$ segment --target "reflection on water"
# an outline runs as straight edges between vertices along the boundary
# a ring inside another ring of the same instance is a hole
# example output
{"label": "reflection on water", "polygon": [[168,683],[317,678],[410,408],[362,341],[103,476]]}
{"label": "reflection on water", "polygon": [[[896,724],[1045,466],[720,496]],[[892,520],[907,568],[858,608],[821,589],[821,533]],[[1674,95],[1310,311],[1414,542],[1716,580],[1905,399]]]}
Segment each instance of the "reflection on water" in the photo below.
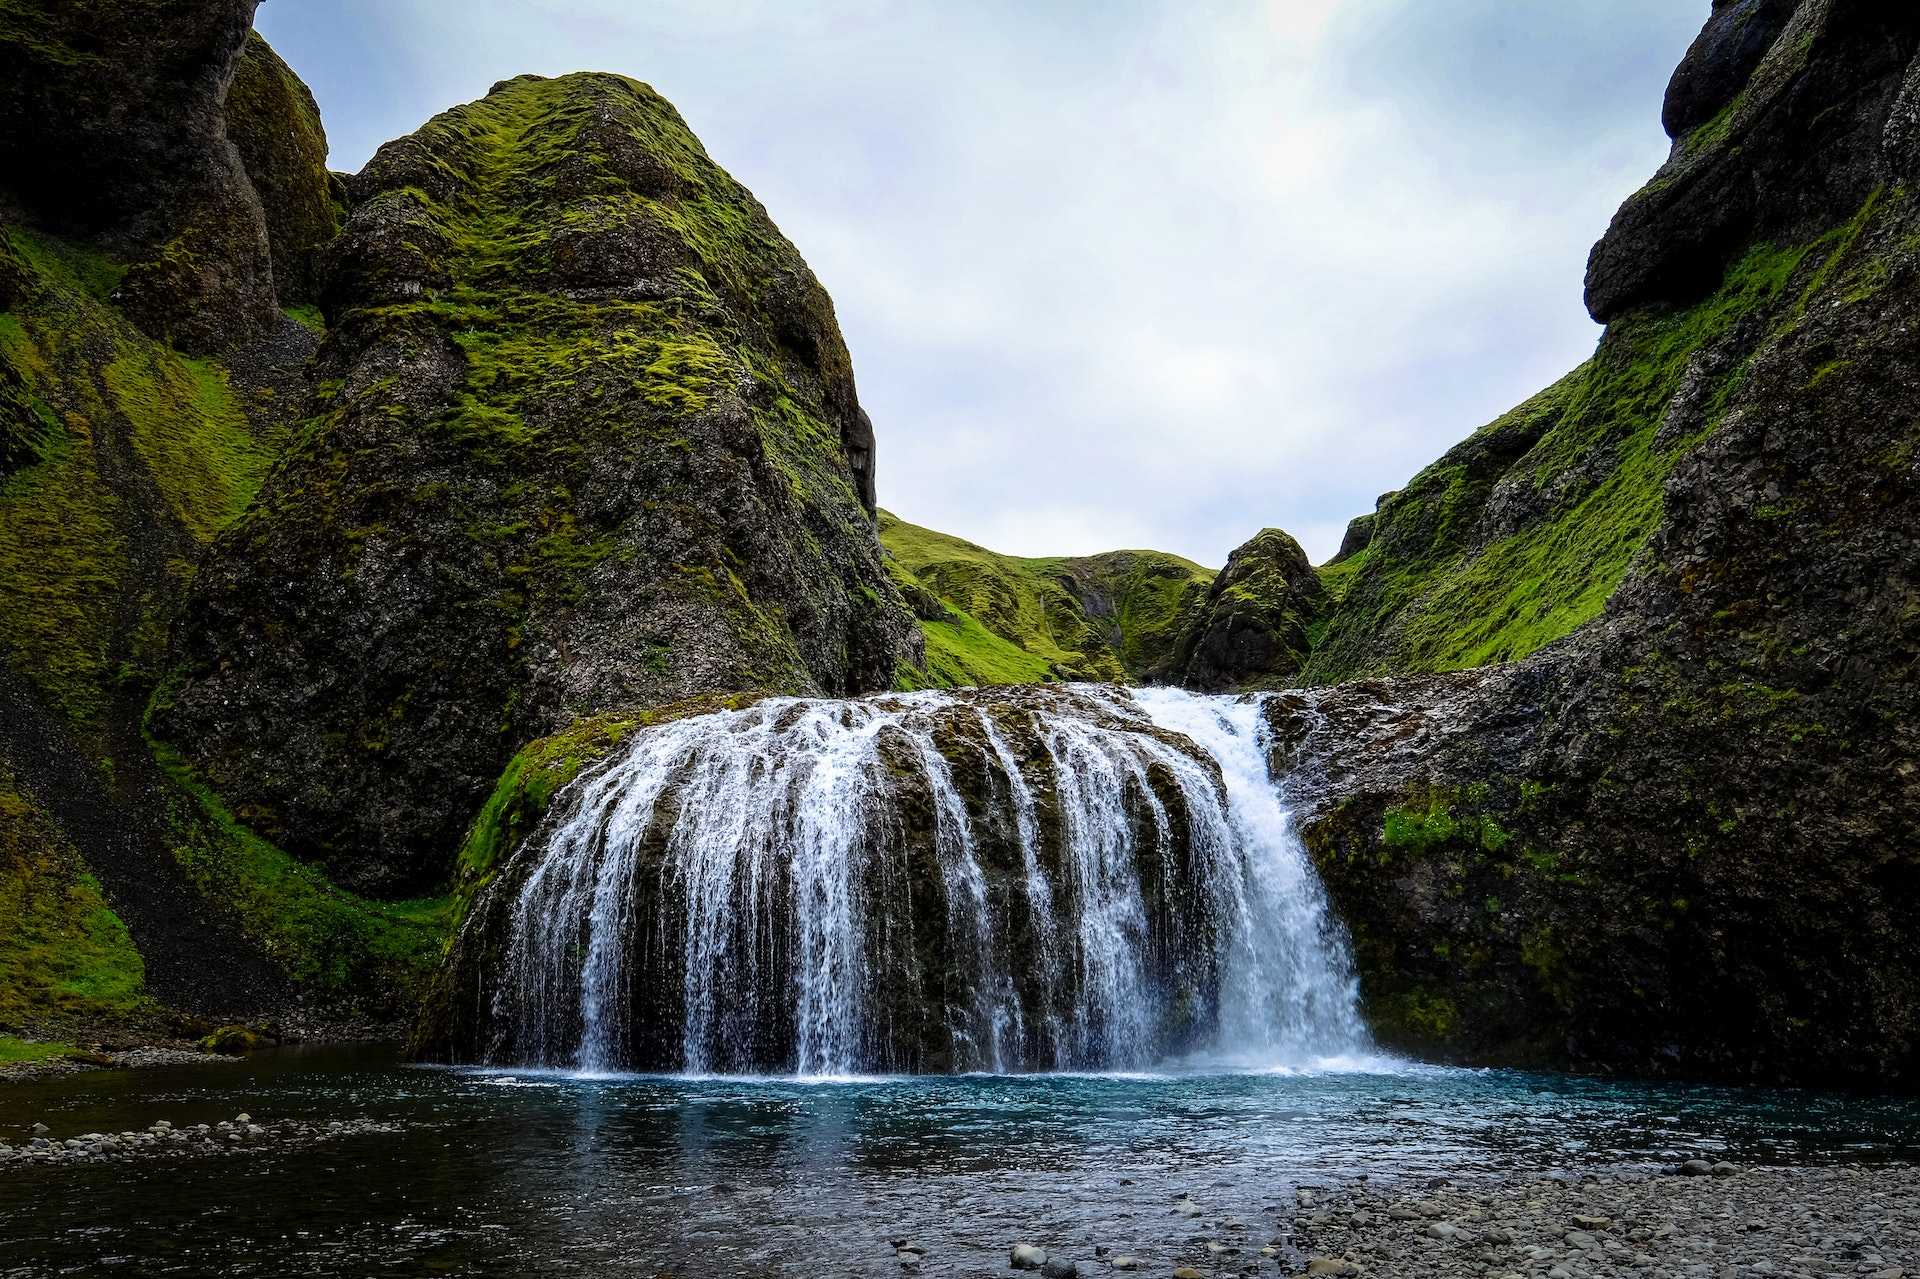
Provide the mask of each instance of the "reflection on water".
{"label": "reflection on water", "polygon": [[1700,1154],[1759,1163],[1920,1156],[1920,1110],[1913,1102],[1816,1094],[1626,1085],[1559,1077],[1376,1064],[1354,1072],[816,1080],[602,1077],[402,1067],[376,1054],[277,1052],[233,1066],[73,1077],[0,1091],[0,1137],[18,1141],[36,1119],[60,1134],[218,1120],[243,1109],[262,1119],[364,1116],[410,1122],[406,1133],[352,1139],[308,1150],[171,1164],[95,1165],[0,1175],[0,1276],[70,1273],[285,1275],[573,1274],[901,1274],[888,1240],[904,1235],[929,1248],[928,1273],[998,1273],[1011,1241],[1034,1240],[1091,1256],[1095,1243],[1173,1263],[1199,1249],[1204,1230],[1168,1212],[1174,1195],[1189,1192],[1216,1218],[1241,1217],[1263,1243],[1292,1187],[1365,1173],[1380,1178],[1655,1164]]}

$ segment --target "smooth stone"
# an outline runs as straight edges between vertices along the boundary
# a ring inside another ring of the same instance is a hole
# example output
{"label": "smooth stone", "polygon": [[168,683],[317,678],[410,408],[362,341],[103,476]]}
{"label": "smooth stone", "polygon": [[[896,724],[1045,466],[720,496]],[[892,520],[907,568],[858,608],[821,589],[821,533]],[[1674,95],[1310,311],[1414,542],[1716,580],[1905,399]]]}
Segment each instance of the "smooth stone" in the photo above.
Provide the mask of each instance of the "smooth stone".
{"label": "smooth stone", "polygon": [[1012,1268],[1018,1270],[1039,1270],[1046,1264],[1047,1254],[1042,1248],[1022,1243],[1013,1246],[1009,1254],[1009,1263]]}
{"label": "smooth stone", "polygon": [[1113,1258],[1109,1263],[1112,1269],[1130,1271],[1142,1268],[1143,1263],[1140,1259],[1129,1254],[1123,1254]]}
{"label": "smooth stone", "polygon": [[1712,1175],[1712,1166],[1708,1161],[1701,1159],[1692,1159],[1684,1162],[1679,1166],[1680,1174],[1688,1176],[1701,1176]]}
{"label": "smooth stone", "polygon": [[31,1130],[35,1135],[45,1136],[51,1130],[43,1123],[37,1122],[32,1125]]}
{"label": "smooth stone", "polygon": [[1353,1263],[1341,1258],[1315,1257],[1307,1261],[1306,1274],[1310,1276],[1331,1276],[1337,1279],[1349,1279],[1359,1273],[1359,1268]]}
{"label": "smooth stone", "polygon": [[1437,1222],[1427,1227],[1424,1233],[1431,1238],[1444,1241],[1452,1241],[1458,1238],[1461,1232],[1458,1226],[1448,1222]]}
{"label": "smooth stone", "polygon": [[1172,1279],[1208,1279],[1203,1272],[1192,1266],[1182,1266],[1172,1271]]}
{"label": "smooth stone", "polygon": [[1731,1162],[1722,1161],[1712,1164],[1711,1171],[1712,1175],[1719,1177],[1725,1177],[1737,1175],[1740,1171],[1739,1167]]}
{"label": "smooth stone", "polygon": [[1063,1258],[1049,1257],[1041,1269],[1042,1279],[1078,1279],[1079,1269],[1075,1261]]}

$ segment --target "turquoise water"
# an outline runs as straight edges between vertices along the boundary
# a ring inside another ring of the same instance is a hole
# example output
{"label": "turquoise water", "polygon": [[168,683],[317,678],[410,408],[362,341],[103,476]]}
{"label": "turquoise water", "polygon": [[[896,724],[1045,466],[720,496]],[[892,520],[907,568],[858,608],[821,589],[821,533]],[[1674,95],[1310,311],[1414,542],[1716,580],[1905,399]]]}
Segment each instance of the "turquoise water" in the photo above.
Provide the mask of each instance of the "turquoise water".
{"label": "turquoise water", "polygon": [[[1004,1274],[1009,1244],[1029,1240],[1091,1260],[1098,1245],[1146,1256],[1160,1272],[1200,1256],[1218,1223],[1238,1218],[1255,1246],[1276,1236],[1277,1210],[1299,1185],[1328,1184],[1362,1173],[1382,1181],[1655,1165],[1697,1155],[1768,1164],[1920,1157],[1920,1107],[1912,1100],[1851,1098],[1819,1093],[1632,1085],[1551,1076],[1368,1063],[1314,1073],[920,1078],[820,1081],[600,1077],[404,1066],[379,1053],[331,1051],[270,1053],[238,1064],[72,1077],[0,1090],[0,1137],[17,1141],[36,1119],[63,1135],[227,1118],[244,1109],[257,1119],[374,1117],[407,1128],[298,1150],[174,1163],[97,1164],[0,1174],[0,1274],[275,1275],[901,1275],[890,1240],[905,1236],[929,1250],[923,1274]],[[1170,1211],[1175,1196],[1188,1193],[1207,1210],[1193,1221]]]}

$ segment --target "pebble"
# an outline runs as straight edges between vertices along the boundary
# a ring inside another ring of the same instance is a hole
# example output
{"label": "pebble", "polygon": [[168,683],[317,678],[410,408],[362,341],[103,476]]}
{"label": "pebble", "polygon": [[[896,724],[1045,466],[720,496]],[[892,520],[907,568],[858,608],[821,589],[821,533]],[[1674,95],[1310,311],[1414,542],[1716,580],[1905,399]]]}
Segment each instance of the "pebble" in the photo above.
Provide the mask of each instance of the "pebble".
{"label": "pebble", "polygon": [[1077,1263],[1072,1260],[1058,1257],[1049,1257],[1041,1268],[1042,1279],[1077,1279],[1079,1272]]}
{"label": "pebble", "polygon": [[1547,1178],[1531,1175],[1456,1182],[1414,1193],[1381,1179],[1328,1191],[1280,1216],[1281,1239],[1309,1253],[1308,1276],[1363,1275],[1367,1279],[1697,1279],[1920,1279],[1920,1167],[1893,1165],[1758,1170],[1691,1160],[1663,1176],[1634,1171]]}
{"label": "pebble", "polygon": [[1019,1242],[1011,1248],[1009,1255],[1009,1266],[1017,1270],[1040,1270],[1047,1262],[1047,1253],[1039,1247]]}
{"label": "pebble", "polygon": [[312,1121],[284,1120],[269,1124],[255,1123],[251,1115],[243,1114],[211,1126],[203,1123],[180,1128],[164,1118],[154,1121],[146,1130],[109,1134],[93,1132],[55,1140],[44,1122],[33,1123],[28,1144],[16,1147],[0,1140],[0,1173],[65,1163],[174,1159],[199,1156],[226,1156],[258,1150],[298,1148],[331,1138],[367,1133],[399,1132],[399,1125],[363,1119],[330,1121],[324,1126]]}
{"label": "pebble", "polygon": [[1112,1269],[1130,1271],[1142,1268],[1143,1264],[1140,1258],[1127,1254],[1122,1254],[1113,1258],[1109,1263]]}
{"label": "pebble", "polygon": [[1197,1268],[1190,1266],[1182,1266],[1175,1269],[1172,1273],[1172,1279],[1207,1279],[1206,1275]]}

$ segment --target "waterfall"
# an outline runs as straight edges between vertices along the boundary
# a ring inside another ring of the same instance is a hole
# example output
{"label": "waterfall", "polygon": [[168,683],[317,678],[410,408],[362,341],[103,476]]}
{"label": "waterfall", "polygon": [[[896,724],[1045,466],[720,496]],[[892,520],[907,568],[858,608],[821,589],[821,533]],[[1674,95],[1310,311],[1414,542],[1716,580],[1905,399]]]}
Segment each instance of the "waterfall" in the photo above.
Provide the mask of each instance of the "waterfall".
{"label": "waterfall", "polygon": [[476,901],[454,952],[455,988],[476,992],[450,1038],[462,1055],[492,1063],[717,1073],[1137,1069],[1186,1058],[1287,1065],[1366,1050],[1346,945],[1272,778],[1262,698],[1198,696],[1172,690],[1071,686],[894,694],[850,700],[780,698],[644,730],[557,795],[546,820]]}

